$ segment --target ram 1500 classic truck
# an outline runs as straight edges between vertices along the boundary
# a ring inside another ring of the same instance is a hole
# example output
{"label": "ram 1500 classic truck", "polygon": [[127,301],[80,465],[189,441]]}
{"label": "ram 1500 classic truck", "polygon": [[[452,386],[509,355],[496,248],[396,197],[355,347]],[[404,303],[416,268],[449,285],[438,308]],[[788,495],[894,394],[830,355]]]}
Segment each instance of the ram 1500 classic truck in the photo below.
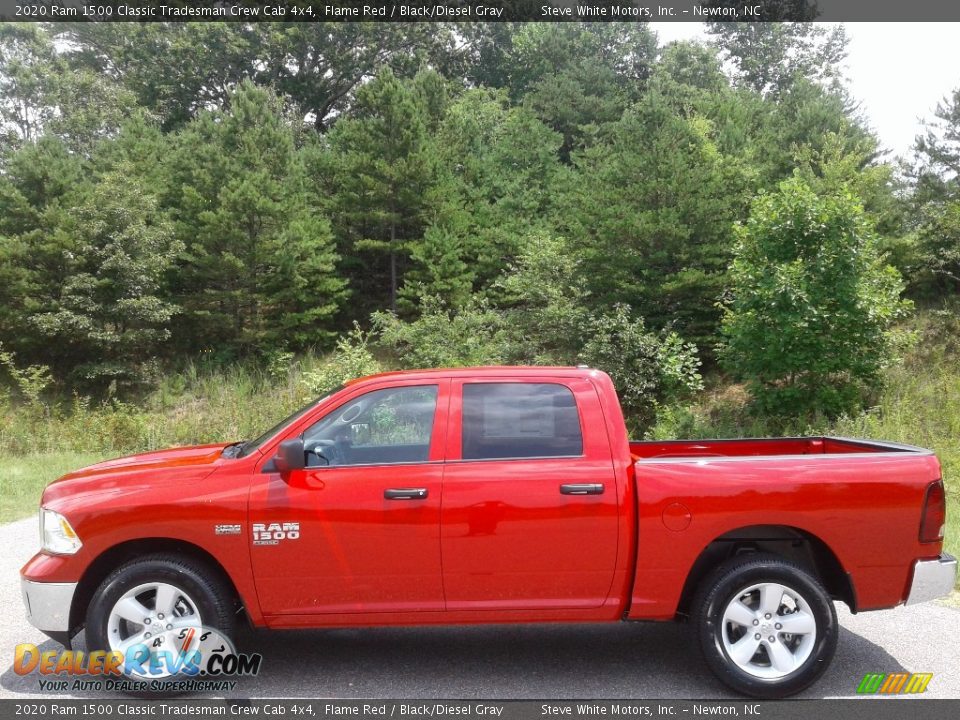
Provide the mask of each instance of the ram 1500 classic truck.
{"label": "ram 1500 classic truck", "polygon": [[386,373],[348,382],[249,442],[177,448],[108,461],[66,475],[45,488],[40,511],[42,550],[21,569],[23,595],[31,623],[64,645],[84,626],[87,649],[120,650],[186,628],[214,627],[229,636],[238,621],[278,629],[430,624],[657,621],[690,620],[707,663],[720,679],[740,692],[762,697],[781,697],[808,687],[828,666],[838,641],[835,599],[857,612],[925,601],[952,591],[957,561],[942,551],[946,501],[939,462],[930,451],[905,445],[830,437],[703,441],[630,442],[613,383],[605,373],[587,368],[490,367]]}

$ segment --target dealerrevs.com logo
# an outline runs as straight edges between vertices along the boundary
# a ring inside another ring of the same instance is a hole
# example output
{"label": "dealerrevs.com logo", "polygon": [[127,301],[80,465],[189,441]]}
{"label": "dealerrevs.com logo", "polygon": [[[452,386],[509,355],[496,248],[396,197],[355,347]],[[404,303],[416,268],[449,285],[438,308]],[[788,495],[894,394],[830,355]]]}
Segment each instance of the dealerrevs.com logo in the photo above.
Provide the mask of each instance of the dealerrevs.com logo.
{"label": "dealerrevs.com logo", "polygon": [[933,676],[933,673],[914,673],[903,672],[899,673],[868,673],[864,676],[857,689],[857,694],[879,694],[883,695],[914,694],[924,693]]}
{"label": "dealerrevs.com logo", "polygon": [[106,651],[40,650],[36,645],[27,643],[16,645],[14,657],[14,671],[20,675],[38,673],[40,690],[46,692],[67,692],[81,690],[102,690],[128,692],[221,692],[236,689],[237,677],[258,675],[263,655],[237,652],[229,639],[213,628],[177,628],[156,637],[149,643],[136,643],[120,649]]}

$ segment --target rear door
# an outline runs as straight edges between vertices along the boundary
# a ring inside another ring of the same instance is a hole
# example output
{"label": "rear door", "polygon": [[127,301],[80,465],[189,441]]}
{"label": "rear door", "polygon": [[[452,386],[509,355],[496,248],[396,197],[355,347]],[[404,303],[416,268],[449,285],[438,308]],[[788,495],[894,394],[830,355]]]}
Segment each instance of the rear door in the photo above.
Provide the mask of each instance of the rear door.
{"label": "rear door", "polygon": [[610,594],[617,558],[619,517],[615,477],[606,429],[596,390],[588,380],[572,378],[536,380],[452,380],[441,524],[443,574],[447,610],[599,608]]}

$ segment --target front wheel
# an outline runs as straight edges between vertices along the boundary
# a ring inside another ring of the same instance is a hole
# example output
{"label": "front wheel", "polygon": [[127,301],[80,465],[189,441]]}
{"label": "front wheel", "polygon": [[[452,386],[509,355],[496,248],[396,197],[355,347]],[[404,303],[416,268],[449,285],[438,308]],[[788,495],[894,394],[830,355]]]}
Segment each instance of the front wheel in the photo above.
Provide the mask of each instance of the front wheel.
{"label": "front wheel", "polygon": [[826,670],[835,652],[838,636],[838,626],[835,609],[826,591],[817,579],[800,567],[777,556],[758,553],[735,558],[719,567],[703,585],[693,605],[700,647],[710,668],[721,681],[741,693],[760,698],[781,698],[797,693],[809,686]]}
{"label": "front wheel", "polygon": [[230,641],[233,629],[233,606],[231,594],[223,582],[204,566],[190,559],[164,554],[156,554],[126,563],[106,578],[96,591],[89,606],[86,619],[86,642],[89,650],[118,651],[124,654],[123,673],[132,679],[141,680],[165,679],[183,670],[182,660],[201,647],[208,635],[224,636]]}

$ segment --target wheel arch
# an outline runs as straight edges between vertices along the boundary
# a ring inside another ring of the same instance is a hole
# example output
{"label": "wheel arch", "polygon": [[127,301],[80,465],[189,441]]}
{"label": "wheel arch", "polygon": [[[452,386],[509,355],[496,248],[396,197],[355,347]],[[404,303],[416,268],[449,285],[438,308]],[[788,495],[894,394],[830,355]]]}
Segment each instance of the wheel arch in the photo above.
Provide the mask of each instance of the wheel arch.
{"label": "wheel arch", "polygon": [[118,567],[129,561],[148,554],[165,553],[198,561],[219,577],[230,591],[243,618],[249,623],[249,617],[244,600],[232,579],[221,563],[213,555],[203,548],[187,541],[163,537],[152,537],[129,540],[115,545],[102,552],[90,563],[79,582],[72,601],[70,613],[70,622],[71,634],[84,624],[87,610],[95,592],[106,577]]}
{"label": "wheel arch", "polygon": [[857,612],[856,592],[853,580],[829,545],[816,535],[801,528],[784,525],[752,525],[731,530],[717,537],[704,548],[692,565],[684,584],[677,610],[677,617],[684,620],[689,614],[691,604],[700,584],[712,570],[728,559],[744,553],[768,552],[795,562],[819,579],[833,599],[844,601],[853,613]]}

